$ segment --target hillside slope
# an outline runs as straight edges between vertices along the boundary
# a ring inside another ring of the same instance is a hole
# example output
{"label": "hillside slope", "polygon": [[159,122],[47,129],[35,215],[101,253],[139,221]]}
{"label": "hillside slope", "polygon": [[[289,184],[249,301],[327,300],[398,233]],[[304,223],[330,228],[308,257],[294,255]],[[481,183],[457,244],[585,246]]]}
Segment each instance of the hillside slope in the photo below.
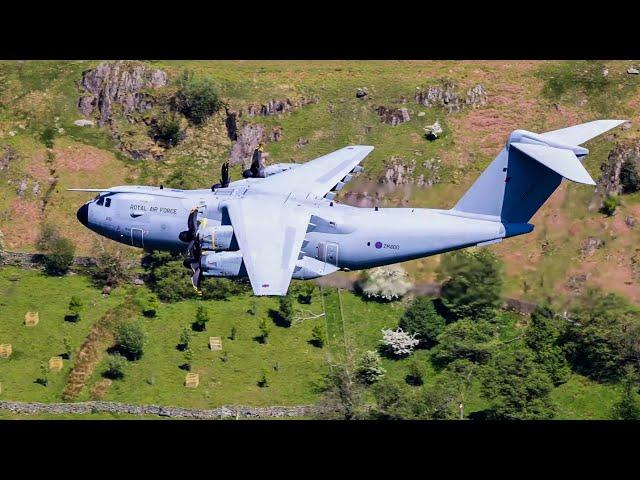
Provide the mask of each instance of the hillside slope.
{"label": "hillside slope", "polygon": [[[80,255],[95,252],[97,237],[75,221],[75,210],[89,195],[66,192],[67,187],[97,187],[129,183],[145,183],[184,187],[207,186],[217,180],[221,163],[231,158],[233,178],[238,178],[248,155],[259,140],[267,141],[268,162],[303,162],[352,143],[376,145],[376,149],[364,163],[366,173],[341,193],[340,200],[357,205],[451,207],[498,152],[512,129],[521,128],[541,132],[600,118],[625,118],[631,120],[631,128],[621,129],[588,144],[587,170],[597,179],[616,144],[637,145],[640,135],[637,124],[640,107],[639,76],[625,72],[634,62],[429,61],[303,61],[49,62],[0,62],[0,226],[7,251],[34,251],[44,224],[55,223],[75,242]],[[590,284],[621,293],[640,303],[637,266],[638,227],[632,226],[640,217],[639,194],[624,194],[616,215],[607,217],[598,211],[604,180],[595,194],[592,188],[565,182],[534,218],[535,232],[491,247],[505,260],[508,278],[505,294],[537,302],[546,297],[567,299]],[[183,140],[172,148],[154,140],[148,133],[177,90],[176,80],[186,70],[212,79],[227,106],[202,125],[194,126],[182,119]],[[404,265],[416,281],[432,281],[439,256]],[[438,120],[444,131],[437,141],[426,141],[423,128]],[[366,96],[357,99],[356,92],[366,86]],[[80,126],[78,120],[89,120],[93,125]],[[633,162],[640,158],[630,146]]]}

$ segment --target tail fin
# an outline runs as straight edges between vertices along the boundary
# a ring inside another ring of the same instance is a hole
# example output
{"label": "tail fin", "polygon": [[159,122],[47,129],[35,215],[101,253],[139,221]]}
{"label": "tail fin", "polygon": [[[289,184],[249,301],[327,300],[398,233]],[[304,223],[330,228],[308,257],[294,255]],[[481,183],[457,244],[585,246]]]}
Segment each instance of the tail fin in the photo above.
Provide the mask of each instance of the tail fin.
{"label": "tail fin", "polygon": [[621,124],[625,120],[600,120],[540,134],[519,130],[512,132],[505,147],[458,202],[453,209],[454,211],[485,216],[490,219],[504,223],[527,223],[536,212],[559,185],[563,177],[575,182],[591,185],[596,185],[579,159],[588,154],[588,149],[577,146]]}

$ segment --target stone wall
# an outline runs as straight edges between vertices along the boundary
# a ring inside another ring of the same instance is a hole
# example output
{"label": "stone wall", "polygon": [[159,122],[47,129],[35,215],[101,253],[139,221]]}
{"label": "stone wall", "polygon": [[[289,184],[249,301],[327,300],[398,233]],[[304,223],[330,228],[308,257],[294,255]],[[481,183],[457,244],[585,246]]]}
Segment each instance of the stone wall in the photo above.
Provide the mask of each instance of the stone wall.
{"label": "stone wall", "polygon": [[72,403],[48,403],[0,401],[0,409],[9,411],[18,414],[80,414],[103,413],[139,415],[156,415],[165,417],[199,419],[250,418],[270,418],[303,417],[313,416],[318,414],[325,413],[326,409],[316,406],[281,406],[263,407],[225,406],[209,410],[151,405],[143,405],[139,406],[113,402],[105,402],[95,401]]}

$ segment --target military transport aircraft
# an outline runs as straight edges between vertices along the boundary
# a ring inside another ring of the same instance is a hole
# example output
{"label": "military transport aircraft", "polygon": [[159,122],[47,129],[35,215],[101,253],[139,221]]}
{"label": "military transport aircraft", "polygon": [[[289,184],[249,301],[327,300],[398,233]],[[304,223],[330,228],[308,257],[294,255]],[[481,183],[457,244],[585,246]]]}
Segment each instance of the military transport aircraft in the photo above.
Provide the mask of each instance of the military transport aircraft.
{"label": "military transport aircraft", "polygon": [[506,238],[531,232],[534,226],[529,221],[564,178],[581,184],[596,185],[580,161],[589,151],[579,145],[621,124],[623,120],[600,120],[540,134],[518,129],[511,133],[504,148],[453,208],[448,210],[413,208],[358,208],[337,203],[333,198],[363,168],[358,164],[373,150],[373,146],[349,146],[303,164],[278,164],[263,168],[256,158],[242,180],[229,182],[228,165],[223,166],[222,181],[209,189],[191,190],[143,186],[122,186],[100,189],[69,189],[75,191],[98,192],[99,196],[80,207],[76,216],[82,224],[99,234],[116,241],[141,248],[182,252],[186,254],[185,266],[193,270],[192,283],[198,291],[202,277],[248,277],[255,295],[286,295],[291,279],[311,279],[342,270],[364,269],[418,258],[467,247],[488,245]]}

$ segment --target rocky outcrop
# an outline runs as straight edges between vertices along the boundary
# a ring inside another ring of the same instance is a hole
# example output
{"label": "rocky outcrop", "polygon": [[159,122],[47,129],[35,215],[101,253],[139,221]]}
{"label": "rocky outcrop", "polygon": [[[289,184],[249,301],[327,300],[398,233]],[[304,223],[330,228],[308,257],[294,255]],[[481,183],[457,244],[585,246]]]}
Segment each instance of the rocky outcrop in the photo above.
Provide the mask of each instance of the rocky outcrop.
{"label": "rocky outcrop", "polygon": [[396,109],[392,108],[388,108],[384,106],[378,106],[376,111],[379,116],[381,121],[390,125],[395,126],[402,123],[410,121],[409,113],[407,108],[402,108]]}
{"label": "rocky outcrop", "polygon": [[615,144],[609,154],[606,162],[601,165],[601,175],[597,182],[597,190],[602,196],[611,195],[616,195],[633,191],[632,184],[635,183],[631,177],[634,172],[640,172],[640,141],[634,142],[622,142]]}
{"label": "rocky outcrop", "polygon": [[242,163],[246,168],[250,164],[253,153],[255,149],[262,140],[265,132],[264,125],[252,123],[247,123],[237,132],[237,140],[232,147],[229,157],[230,164],[233,165]]}
{"label": "rocky outcrop", "polygon": [[9,146],[4,146],[0,151],[0,171],[7,169],[12,162],[19,159],[19,155],[18,152]]}
{"label": "rocky outcrop", "polygon": [[422,166],[427,170],[427,174],[423,173],[416,177],[414,175],[416,168],[416,159],[406,163],[401,157],[392,157],[382,177],[378,181],[383,184],[389,184],[395,186],[410,184],[414,184],[420,187],[426,186],[430,187],[439,182],[440,178],[439,174],[441,161],[437,159],[432,159],[424,161]]}
{"label": "rocky outcrop", "polygon": [[272,131],[269,136],[269,140],[273,142],[277,142],[281,140],[282,138],[282,134],[283,130],[282,127],[273,127]]}
{"label": "rocky outcrop", "polygon": [[120,105],[125,116],[132,122],[130,114],[134,112],[143,112],[149,109],[153,103],[153,97],[142,90],[149,89],[156,89],[167,85],[168,81],[167,74],[161,70],[151,68],[141,62],[129,61],[110,61],[99,64],[96,68],[83,72],[79,87],[84,91],[78,102],[78,106],[83,115],[91,116],[97,108],[99,117],[98,124],[103,125],[110,122],[114,104]]}
{"label": "rocky outcrop", "polygon": [[49,403],[0,401],[0,409],[9,411],[16,414],[83,414],[100,413],[142,415],[156,415],[165,417],[199,419],[250,418],[274,418],[297,417],[309,417],[329,412],[326,408],[312,405],[298,406],[249,407],[241,406],[224,406],[210,410],[151,405],[135,405],[113,402],[94,401],[71,403]]}
{"label": "rocky outcrop", "polygon": [[432,86],[425,89],[417,89],[415,96],[415,101],[419,104],[426,107],[443,107],[448,113],[459,112],[465,105],[474,108],[487,104],[487,93],[485,88],[480,84],[468,89],[464,101],[458,92],[455,84],[449,81],[444,81],[438,86]]}
{"label": "rocky outcrop", "polygon": [[292,112],[293,111],[309,104],[315,104],[319,101],[317,97],[300,97],[293,100],[289,98],[281,99],[272,99],[265,103],[261,104],[250,104],[245,108],[238,111],[240,117],[244,114],[250,117],[257,116],[269,116]]}
{"label": "rocky outcrop", "polygon": [[586,238],[586,239],[582,241],[580,249],[581,253],[584,257],[589,257],[599,248],[603,247],[605,243],[602,239],[595,237],[589,237]]}

